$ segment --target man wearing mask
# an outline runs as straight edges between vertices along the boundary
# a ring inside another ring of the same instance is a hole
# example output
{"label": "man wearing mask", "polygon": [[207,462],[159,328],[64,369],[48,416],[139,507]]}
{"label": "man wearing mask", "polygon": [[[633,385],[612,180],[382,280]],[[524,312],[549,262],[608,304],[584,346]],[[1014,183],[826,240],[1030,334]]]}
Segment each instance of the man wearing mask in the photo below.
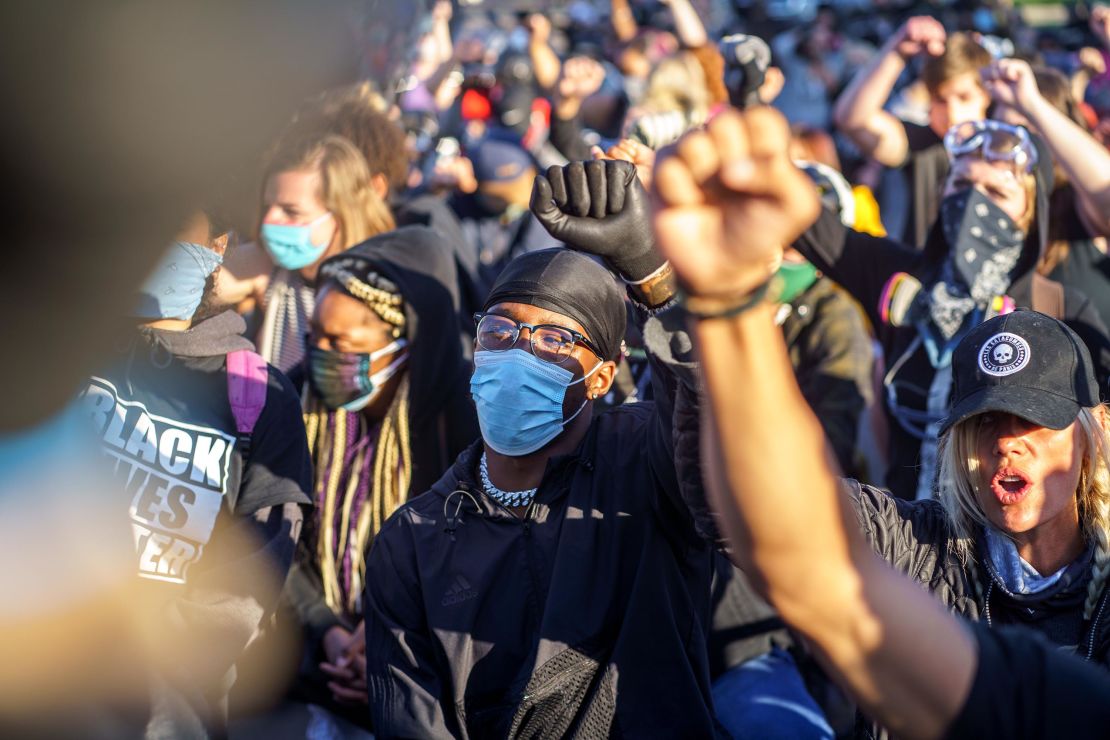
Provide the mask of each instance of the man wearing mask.
{"label": "man wearing mask", "polygon": [[[380,530],[368,558],[365,609],[369,695],[375,731],[390,737],[722,736],[712,710],[705,642],[713,545],[698,469],[698,417],[690,347],[680,314],[672,309],[669,267],[654,251],[646,196],[629,162],[595,161],[554,168],[536,180],[531,209],[551,233],[577,250],[549,249],[518,256],[501,274],[477,319],[475,370],[471,383],[482,435],[430,491],[404,505]],[[609,272],[588,255],[598,256],[624,280],[640,321],[653,368],[656,401],[625,405],[595,415],[595,401],[612,386],[626,321],[625,297]]]}
{"label": "man wearing mask", "polygon": [[468,244],[466,264],[458,265],[480,301],[485,296],[503,268],[517,255],[558,245],[529,211],[529,201],[537,169],[531,156],[508,136],[489,135],[467,152],[478,184],[477,191],[471,194],[454,194],[449,203],[458,217]]}
{"label": "man wearing mask", "polygon": [[152,705],[147,730],[149,736],[198,737],[225,732],[228,692],[236,677],[236,663],[276,602],[293,557],[311,484],[311,470],[298,396],[287,378],[257,355],[242,334],[246,323],[235,311],[213,309],[218,270],[230,234],[215,236],[208,218],[199,213],[173,243],[141,289],[134,314],[138,328],[119,344],[119,360],[90,378],[81,398],[108,459],[113,462],[118,486],[129,494],[137,576],[164,616],[161,635],[171,659],[152,676]]}
{"label": "man wearing mask", "polygon": [[[942,138],[952,125],[986,118],[991,99],[978,72],[992,61],[989,53],[967,33],[948,35],[939,21],[927,16],[918,16],[908,20],[857,75],[837,100],[834,115],[836,126],[851,139],[864,155],[888,167],[905,168],[913,200],[901,238],[903,243],[919,248],[924,243],[938,212],[939,192],[949,169]],[[929,120],[926,126],[899,120],[883,108],[908,63],[915,57],[925,57],[921,78],[929,93]]]}

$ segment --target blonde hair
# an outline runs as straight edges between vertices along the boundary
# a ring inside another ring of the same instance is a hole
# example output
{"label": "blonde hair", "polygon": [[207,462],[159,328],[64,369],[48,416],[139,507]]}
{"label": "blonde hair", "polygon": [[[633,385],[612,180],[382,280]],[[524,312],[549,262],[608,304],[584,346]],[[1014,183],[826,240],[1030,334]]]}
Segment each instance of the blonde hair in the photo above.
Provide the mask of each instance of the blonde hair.
{"label": "blonde hair", "polygon": [[[1086,448],[1076,494],[1081,528],[1086,539],[1094,548],[1093,572],[1084,606],[1083,619],[1090,620],[1110,572],[1110,437],[1098,421],[1095,408],[1080,410],[1077,420],[1084,433]],[[977,527],[993,527],[981,508],[973,479],[981,466],[976,451],[976,435],[980,417],[973,417],[952,427],[939,442],[938,497],[946,512],[949,523],[958,541],[966,547],[973,539]],[[981,585],[976,577],[975,589],[981,592]]]}
{"label": "blonde hair", "polygon": [[281,172],[313,170],[319,173],[321,184],[318,196],[326,209],[333,214],[337,227],[337,240],[343,250],[362,242],[372,236],[395,229],[395,222],[387,205],[377,194],[371,184],[371,174],[363,154],[347,138],[331,134],[296,136],[279,143],[269,160],[263,180],[264,187],[271,177]]}
{"label": "blonde hair", "polygon": [[640,105],[647,112],[661,112],[676,111],[682,113],[689,125],[699,125],[707,119],[711,101],[710,94],[706,81],[706,75],[697,58],[686,52],[670,56],[661,61],[649,77],[648,86]]}
{"label": "blonde hair", "polygon": [[[411,451],[409,433],[409,377],[406,372],[387,412],[373,446],[363,445],[350,463],[353,470],[343,491],[339,491],[352,439],[361,440],[370,435],[369,423],[363,414],[340,409],[330,410],[312,394],[306,394],[304,416],[309,449],[315,464],[316,492],[321,509],[319,530],[316,534],[315,553],[321,576],[326,604],[336,613],[358,613],[361,595],[365,582],[365,556],[371,540],[385,521],[406,499],[411,479]],[[369,474],[370,496],[359,512],[351,535],[351,518],[357,490]],[[345,599],[341,585],[340,563],[348,549],[351,554],[352,575]],[[336,543],[335,520],[337,509],[342,511]],[[355,433],[351,434],[350,425],[356,425]]]}

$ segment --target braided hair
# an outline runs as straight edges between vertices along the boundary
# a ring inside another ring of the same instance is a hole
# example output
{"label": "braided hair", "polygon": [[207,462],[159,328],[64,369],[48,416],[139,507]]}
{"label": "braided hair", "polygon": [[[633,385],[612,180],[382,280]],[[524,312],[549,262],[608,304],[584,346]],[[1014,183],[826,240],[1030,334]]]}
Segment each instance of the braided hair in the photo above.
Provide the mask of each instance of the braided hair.
{"label": "braided hair", "polygon": [[[328,408],[310,391],[304,394],[304,417],[309,447],[315,468],[314,499],[316,504],[314,552],[322,579],[326,604],[338,614],[357,614],[365,579],[365,555],[371,540],[386,519],[407,498],[412,470],[409,425],[409,375],[405,372],[384,417],[375,423],[359,412]],[[333,282],[393,327],[393,337],[403,336],[407,324],[402,300],[395,285],[374,271],[360,276],[353,271],[353,265],[366,262],[342,259],[324,264],[319,280]]]}
{"label": "braided hair", "polygon": [[[1080,409],[1077,420],[1085,436],[1085,452],[1076,493],[1080,522],[1085,539],[1093,548],[1092,573],[1083,610],[1084,621],[1092,619],[1110,574],[1110,439],[1095,415],[1095,409]],[[958,540],[969,543],[973,541],[976,528],[992,526],[980,506],[972,479],[981,465],[974,447],[979,418],[974,417],[955,426],[941,439],[938,452],[940,462],[938,480],[938,496],[946,511],[950,526]],[[968,570],[979,600],[985,600],[979,569],[969,562]]]}

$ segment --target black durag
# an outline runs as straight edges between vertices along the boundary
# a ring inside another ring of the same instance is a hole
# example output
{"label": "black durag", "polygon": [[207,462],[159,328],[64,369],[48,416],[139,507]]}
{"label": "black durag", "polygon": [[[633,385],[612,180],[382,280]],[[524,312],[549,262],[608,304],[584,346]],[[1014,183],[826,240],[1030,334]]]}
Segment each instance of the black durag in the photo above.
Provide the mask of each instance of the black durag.
{"label": "black durag", "polygon": [[531,305],[568,316],[578,322],[586,331],[587,337],[595,343],[607,361],[617,358],[625,331],[627,318],[623,293],[612,273],[588,256],[563,248],[551,248],[523,254],[513,259],[500,274],[485,303],[485,309],[502,302],[512,302]]}

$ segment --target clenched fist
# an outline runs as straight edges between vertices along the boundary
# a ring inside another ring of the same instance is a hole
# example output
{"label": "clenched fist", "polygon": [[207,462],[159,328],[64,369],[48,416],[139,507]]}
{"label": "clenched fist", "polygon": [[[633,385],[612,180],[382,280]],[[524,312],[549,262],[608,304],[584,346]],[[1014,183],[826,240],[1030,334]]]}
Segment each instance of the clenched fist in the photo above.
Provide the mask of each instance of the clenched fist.
{"label": "clenched fist", "polygon": [[811,181],[791,161],[787,152],[790,139],[788,124],[781,114],[768,107],[755,107],[743,113],[731,109],[715,117],[704,130],[690,132],[660,156],[655,169],[655,190],[659,204],[654,219],[657,246],[691,294],[701,296],[733,296],[753,290],[770,277],[781,258],[781,252],[818,218],[820,206],[817,192]]}

